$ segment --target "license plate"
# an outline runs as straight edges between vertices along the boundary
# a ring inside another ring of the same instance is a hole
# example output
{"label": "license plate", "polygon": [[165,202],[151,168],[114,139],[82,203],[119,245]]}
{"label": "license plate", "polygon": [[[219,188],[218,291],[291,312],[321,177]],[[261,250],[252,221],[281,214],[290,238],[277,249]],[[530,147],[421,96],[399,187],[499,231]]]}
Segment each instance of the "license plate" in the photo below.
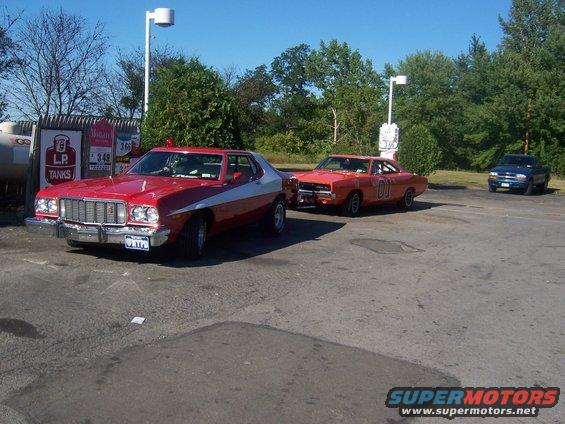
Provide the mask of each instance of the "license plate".
{"label": "license plate", "polygon": [[501,187],[510,187],[510,184],[508,183],[501,183]]}
{"label": "license plate", "polygon": [[150,246],[149,240],[149,236],[141,236],[125,235],[125,247],[128,249],[148,251]]}

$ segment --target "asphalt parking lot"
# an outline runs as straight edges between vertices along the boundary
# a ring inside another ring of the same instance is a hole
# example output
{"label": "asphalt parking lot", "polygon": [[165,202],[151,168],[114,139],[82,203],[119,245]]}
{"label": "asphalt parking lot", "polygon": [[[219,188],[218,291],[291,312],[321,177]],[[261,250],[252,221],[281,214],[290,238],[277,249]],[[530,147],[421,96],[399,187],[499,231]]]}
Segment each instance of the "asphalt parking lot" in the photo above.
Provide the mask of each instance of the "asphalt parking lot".
{"label": "asphalt parking lot", "polygon": [[[431,190],[419,198],[412,212],[400,213],[393,207],[372,208],[357,218],[343,218],[326,211],[289,212],[286,233],[278,239],[263,239],[255,227],[239,229],[210,241],[206,258],[196,262],[176,261],[166,250],[155,256],[112,250],[69,248],[64,241],[29,235],[22,226],[0,226],[0,423],[247,423],[350,422],[363,423],[446,422],[432,417],[404,421],[395,410],[383,406],[387,390],[396,386],[565,386],[565,196],[549,195],[524,196],[479,190]],[[554,408],[541,411],[538,419],[518,418],[507,422],[563,423],[563,401]],[[506,422],[501,419],[459,418],[453,422],[471,423]],[[129,324],[134,315],[147,318],[143,325]]]}

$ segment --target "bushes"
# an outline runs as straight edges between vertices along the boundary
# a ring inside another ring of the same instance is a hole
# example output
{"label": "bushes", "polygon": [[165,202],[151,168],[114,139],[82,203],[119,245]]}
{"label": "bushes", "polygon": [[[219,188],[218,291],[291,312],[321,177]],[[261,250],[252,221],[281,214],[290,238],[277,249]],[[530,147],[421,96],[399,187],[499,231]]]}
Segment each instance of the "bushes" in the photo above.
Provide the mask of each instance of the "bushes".
{"label": "bushes", "polygon": [[441,151],[438,146],[437,142],[428,129],[422,125],[416,125],[407,130],[405,136],[400,138],[399,149],[399,162],[408,170],[420,175],[428,175],[432,173],[437,169],[441,159]]}
{"label": "bushes", "polygon": [[258,137],[255,142],[255,147],[258,151],[265,152],[283,153],[294,154],[303,153],[305,146],[303,141],[292,131],[289,131],[285,133],[277,133],[273,135]]}

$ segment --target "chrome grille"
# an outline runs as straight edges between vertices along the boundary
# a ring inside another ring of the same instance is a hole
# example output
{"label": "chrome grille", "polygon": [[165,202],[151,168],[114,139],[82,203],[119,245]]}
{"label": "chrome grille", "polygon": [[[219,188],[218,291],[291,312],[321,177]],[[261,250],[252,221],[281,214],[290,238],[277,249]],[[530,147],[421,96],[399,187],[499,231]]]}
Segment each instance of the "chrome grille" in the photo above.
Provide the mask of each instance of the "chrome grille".
{"label": "chrome grille", "polygon": [[126,208],[124,203],[119,201],[65,198],[60,199],[59,215],[61,219],[86,224],[103,224],[124,225],[126,222]]}

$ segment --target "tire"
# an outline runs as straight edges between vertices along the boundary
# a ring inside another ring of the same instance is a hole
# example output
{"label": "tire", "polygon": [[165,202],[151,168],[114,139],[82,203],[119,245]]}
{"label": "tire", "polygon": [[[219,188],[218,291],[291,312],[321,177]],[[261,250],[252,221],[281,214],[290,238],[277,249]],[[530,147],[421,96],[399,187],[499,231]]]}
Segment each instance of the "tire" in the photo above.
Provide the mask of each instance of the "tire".
{"label": "tire", "polygon": [[549,179],[547,177],[544,181],[544,183],[537,186],[541,194],[546,193],[548,186]]}
{"label": "tire", "polygon": [[397,204],[398,208],[403,211],[407,211],[408,210],[413,206],[414,200],[414,191],[412,188],[408,188],[410,189],[407,189],[403,197]]}
{"label": "tire", "polygon": [[71,239],[66,239],[66,242],[69,247],[78,248],[86,247],[85,246],[85,244]]}
{"label": "tire", "polygon": [[533,181],[530,179],[526,188],[525,190],[524,188],[523,194],[527,196],[531,195],[533,191]]}
{"label": "tire", "polygon": [[284,230],[286,226],[286,204],[283,198],[278,197],[273,203],[268,211],[262,219],[260,225],[262,233],[267,236],[277,236],[281,234]]}
{"label": "tire", "polygon": [[489,192],[495,192],[497,191],[497,187],[493,186],[490,186],[489,184]]}
{"label": "tire", "polygon": [[357,216],[360,210],[361,204],[361,197],[359,191],[355,190],[355,191],[350,192],[346,199],[341,206],[341,210],[340,211],[342,216],[352,217]]}
{"label": "tire", "polygon": [[204,214],[202,213],[198,213],[190,218],[181,231],[178,242],[180,256],[186,259],[198,259],[203,255],[205,247],[208,228],[208,223]]}

